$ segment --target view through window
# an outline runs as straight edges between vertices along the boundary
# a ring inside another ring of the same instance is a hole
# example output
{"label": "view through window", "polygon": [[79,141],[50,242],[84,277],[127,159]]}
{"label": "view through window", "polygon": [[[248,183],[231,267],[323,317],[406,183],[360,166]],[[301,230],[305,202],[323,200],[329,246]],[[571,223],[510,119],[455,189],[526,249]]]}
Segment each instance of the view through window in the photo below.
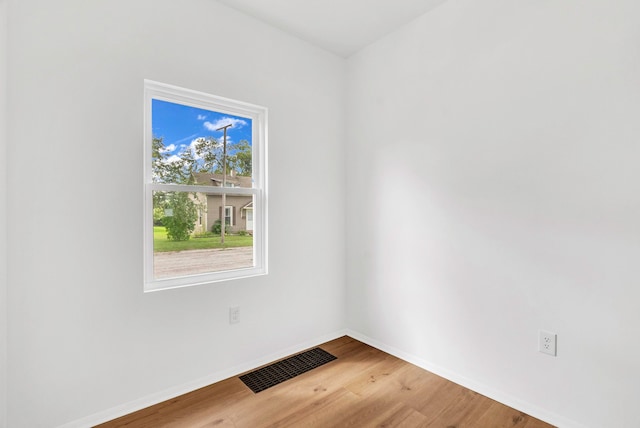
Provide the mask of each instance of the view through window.
{"label": "view through window", "polygon": [[266,273],[266,237],[265,182],[266,110],[260,107],[145,80],[146,97],[145,160],[145,190],[146,194],[145,225],[145,289],[149,291],[257,275]]}

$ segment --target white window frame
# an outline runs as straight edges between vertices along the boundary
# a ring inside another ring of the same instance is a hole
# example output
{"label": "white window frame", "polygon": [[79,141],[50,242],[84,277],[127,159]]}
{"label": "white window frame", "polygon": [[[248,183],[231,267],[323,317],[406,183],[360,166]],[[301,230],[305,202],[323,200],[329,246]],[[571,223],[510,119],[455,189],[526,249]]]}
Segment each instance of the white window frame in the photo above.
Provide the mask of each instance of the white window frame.
{"label": "white window frame", "polygon": [[228,205],[224,207],[224,211],[223,215],[225,222],[225,226],[226,224],[227,212],[227,208],[229,211],[229,217],[230,221],[228,225],[229,227],[233,227],[234,225],[234,220],[233,215],[234,207]]}
{"label": "white window frame", "polygon": [[[268,274],[267,229],[267,108],[175,86],[144,79],[144,86],[144,211],[144,291],[148,292],[217,282],[263,275]],[[154,259],[153,250],[153,191],[171,191],[202,192],[210,194],[228,194],[253,196],[254,208],[253,256],[254,267],[159,279],[154,279],[153,266]],[[153,137],[151,104],[153,99],[171,102],[252,119],[252,174],[253,188],[235,187],[223,187],[154,183],[152,179],[152,141]]]}

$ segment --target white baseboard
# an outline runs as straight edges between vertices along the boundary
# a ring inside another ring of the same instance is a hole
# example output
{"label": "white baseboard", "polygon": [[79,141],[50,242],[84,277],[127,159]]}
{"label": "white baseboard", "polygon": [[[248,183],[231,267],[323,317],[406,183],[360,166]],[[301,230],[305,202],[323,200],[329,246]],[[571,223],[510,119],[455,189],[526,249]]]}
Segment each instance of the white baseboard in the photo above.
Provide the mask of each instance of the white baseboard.
{"label": "white baseboard", "polygon": [[492,399],[522,412],[560,428],[588,428],[586,426],[548,411],[532,404],[478,382],[436,365],[430,363],[416,356],[403,351],[378,341],[367,336],[351,330],[347,330],[346,335],[426,370],[462,386]]}
{"label": "white baseboard", "polygon": [[106,410],[62,425],[57,428],[88,428],[120,417],[193,391],[251,370],[307,349],[343,336],[348,334],[346,330],[341,330],[299,344],[279,351],[270,355],[225,369],[200,379],[176,386]]}

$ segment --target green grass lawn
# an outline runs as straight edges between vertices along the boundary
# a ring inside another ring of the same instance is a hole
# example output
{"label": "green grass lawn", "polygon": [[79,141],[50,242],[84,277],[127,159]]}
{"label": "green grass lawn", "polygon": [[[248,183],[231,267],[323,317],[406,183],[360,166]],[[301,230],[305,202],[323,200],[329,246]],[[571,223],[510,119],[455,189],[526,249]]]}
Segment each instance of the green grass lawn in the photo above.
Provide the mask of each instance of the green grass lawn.
{"label": "green grass lawn", "polygon": [[154,226],[154,252],[179,251],[201,249],[226,248],[237,247],[245,247],[253,245],[253,237],[249,235],[244,236],[234,235],[225,235],[225,242],[223,246],[220,242],[220,236],[214,236],[200,237],[196,238],[192,237],[186,241],[168,241],[165,227]]}

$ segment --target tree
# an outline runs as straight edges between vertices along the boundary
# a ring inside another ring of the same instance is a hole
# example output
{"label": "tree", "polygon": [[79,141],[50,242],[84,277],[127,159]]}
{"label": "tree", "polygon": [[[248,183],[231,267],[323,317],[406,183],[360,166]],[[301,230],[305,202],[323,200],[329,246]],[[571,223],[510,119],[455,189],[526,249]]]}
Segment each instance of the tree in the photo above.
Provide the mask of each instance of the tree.
{"label": "tree", "polygon": [[222,144],[211,137],[206,138],[200,137],[195,140],[192,145],[194,154],[199,160],[192,170],[195,172],[211,172],[219,168],[222,163],[223,154],[222,153]]}
{"label": "tree", "polygon": [[167,239],[175,241],[184,241],[189,239],[191,234],[195,228],[195,223],[198,217],[198,209],[197,205],[187,192],[167,192],[165,203],[165,216],[163,219],[163,224],[167,230]]}
{"label": "tree", "polygon": [[175,184],[185,183],[188,176],[187,168],[185,168],[187,160],[182,158],[169,157],[168,151],[163,142],[163,138],[154,136],[152,144],[152,176],[153,182],[160,183],[177,183]]}
{"label": "tree", "polygon": [[[189,145],[184,145],[177,154],[169,155],[169,150],[165,146],[162,138],[153,136],[152,159],[153,181],[158,183],[187,184],[192,180],[192,173],[197,172],[222,173],[223,169],[223,143],[211,137],[200,137],[196,139]],[[252,172],[252,148],[247,140],[241,140],[236,143],[228,143],[227,148],[227,172],[235,171],[238,175],[251,176]]]}
{"label": "tree", "polygon": [[231,155],[227,157],[230,159],[229,166],[239,174],[237,175],[248,176],[252,176],[252,149],[247,140],[242,140],[237,143],[231,145]]}

